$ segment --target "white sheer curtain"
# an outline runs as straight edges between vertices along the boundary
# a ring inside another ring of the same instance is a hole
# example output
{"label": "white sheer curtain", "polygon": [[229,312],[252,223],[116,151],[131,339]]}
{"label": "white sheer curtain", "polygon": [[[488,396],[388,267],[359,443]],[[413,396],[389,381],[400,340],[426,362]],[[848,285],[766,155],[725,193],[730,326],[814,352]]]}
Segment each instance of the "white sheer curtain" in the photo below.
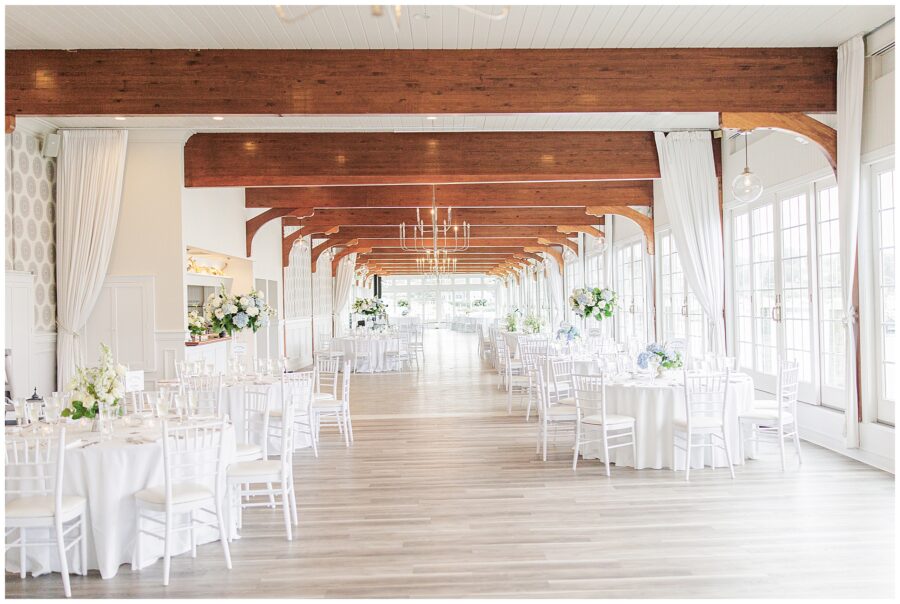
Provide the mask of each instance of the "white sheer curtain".
{"label": "white sheer curtain", "polygon": [[551,309],[551,332],[555,332],[559,325],[565,316],[566,293],[564,289],[563,277],[561,272],[565,268],[559,265],[555,258],[550,257],[548,260],[548,291]]}
{"label": "white sheer curtain", "polygon": [[66,388],[77,366],[84,364],[84,353],[78,341],[101,292],[112,251],[122,194],[127,144],[127,130],[63,130],[59,158],[57,192],[57,317],[58,329],[57,356],[57,386],[60,391]]}
{"label": "white sheer curtain", "polygon": [[341,320],[343,313],[350,301],[351,293],[354,289],[356,258],[356,254],[352,253],[340,259],[333,285],[333,306],[332,310],[333,330],[334,335],[337,336],[343,334],[344,324]]}
{"label": "white sheer curtain", "polygon": [[711,134],[707,131],[654,133],[659,157],[662,188],[672,227],[672,233],[685,276],[709,321],[712,351],[718,354],[725,354],[724,309],[724,265],[722,235],[717,181],[713,156]]}
{"label": "white sheer curtain", "polygon": [[856,366],[859,326],[853,286],[855,279],[860,198],[860,181],[862,118],[864,89],[864,44],[862,36],[858,35],[838,47],[837,86],[837,127],[838,137],[837,160],[837,179],[839,206],[840,238],[842,265],[842,288],[845,307],[845,321],[847,332],[845,355],[846,365],[845,375],[846,393],[845,424],[844,434],[847,448],[859,447],[859,423]]}

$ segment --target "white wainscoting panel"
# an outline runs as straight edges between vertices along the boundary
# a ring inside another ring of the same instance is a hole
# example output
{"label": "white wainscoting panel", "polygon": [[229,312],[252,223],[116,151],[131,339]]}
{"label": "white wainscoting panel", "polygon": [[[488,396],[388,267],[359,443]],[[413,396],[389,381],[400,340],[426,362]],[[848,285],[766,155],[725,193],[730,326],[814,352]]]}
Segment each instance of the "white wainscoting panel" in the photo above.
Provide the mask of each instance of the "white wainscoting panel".
{"label": "white wainscoting panel", "polygon": [[285,320],[286,357],[289,359],[290,366],[295,369],[301,367],[311,364],[313,359],[312,351],[312,330],[313,326],[311,317],[306,317],[302,318]]}
{"label": "white wainscoting panel", "polygon": [[[152,373],[157,371],[155,327],[155,289],[153,276],[108,276],[85,328],[82,340],[85,360],[89,364],[96,360],[101,342],[109,345],[117,362],[125,365],[134,370],[141,370]],[[179,332],[183,340],[184,332]]]}
{"label": "white wainscoting panel", "polygon": [[32,339],[31,386],[37,388],[39,394],[45,398],[47,394],[60,390],[64,390],[67,385],[63,384],[58,388],[56,382],[57,376],[56,372],[57,364],[57,334],[53,332],[36,332]]}
{"label": "white wainscoting panel", "polygon": [[32,380],[30,373],[32,358],[34,314],[34,278],[30,272],[18,271],[5,271],[5,348],[11,351],[8,379],[12,396],[16,398],[27,397],[31,394]]}

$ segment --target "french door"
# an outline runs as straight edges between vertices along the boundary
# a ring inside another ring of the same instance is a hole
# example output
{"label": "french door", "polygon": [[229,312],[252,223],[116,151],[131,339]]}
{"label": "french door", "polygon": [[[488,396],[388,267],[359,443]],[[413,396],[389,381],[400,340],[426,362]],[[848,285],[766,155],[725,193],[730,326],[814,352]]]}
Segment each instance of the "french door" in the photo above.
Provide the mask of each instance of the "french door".
{"label": "french door", "polygon": [[797,360],[800,364],[801,398],[808,401],[817,401],[818,366],[813,361],[814,339],[814,302],[812,297],[810,255],[810,227],[811,217],[807,190],[797,190],[737,211],[733,215],[734,252],[733,257],[737,354],[740,367],[754,377],[756,388],[774,393],[779,359]]}

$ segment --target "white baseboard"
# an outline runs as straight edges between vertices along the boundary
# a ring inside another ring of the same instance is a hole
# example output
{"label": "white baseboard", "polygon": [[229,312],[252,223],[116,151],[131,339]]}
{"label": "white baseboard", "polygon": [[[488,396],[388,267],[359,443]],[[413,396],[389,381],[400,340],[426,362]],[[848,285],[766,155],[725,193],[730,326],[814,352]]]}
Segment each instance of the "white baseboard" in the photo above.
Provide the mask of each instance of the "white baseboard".
{"label": "white baseboard", "polygon": [[895,460],[894,429],[888,426],[871,423],[860,424],[860,448],[846,448],[843,434],[844,417],[842,413],[827,408],[800,403],[798,411],[801,438],[805,440],[866,464],[891,473],[895,473]]}

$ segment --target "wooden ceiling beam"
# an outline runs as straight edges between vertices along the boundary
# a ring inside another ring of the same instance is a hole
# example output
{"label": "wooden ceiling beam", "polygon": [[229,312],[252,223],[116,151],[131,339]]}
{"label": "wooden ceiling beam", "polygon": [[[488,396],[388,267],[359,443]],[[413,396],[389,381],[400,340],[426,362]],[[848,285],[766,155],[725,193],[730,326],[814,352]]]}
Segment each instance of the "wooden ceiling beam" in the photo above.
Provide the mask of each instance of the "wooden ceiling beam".
{"label": "wooden ceiling beam", "polygon": [[643,48],[631,49],[340,50],[135,49],[131,50],[6,50],[6,115],[209,115],[392,114],[608,112],[836,112],[836,48]]}
{"label": "wooden ceiling beam", "polygon": [[[508,207],[506,208],[462,208],[453,210],[454,222],[466,221],[473,225],[499,226],[501,225],[524,226],[558,225],[562,224],[602,226],[605,219],[586,213],[584,207],[551,208],[547,207]],[[314,226],[326,228],[334,225],[349,226],[372,226],[391,225],[398,226],[403,222],[411,224],[416,220],[416,212],[412,209],[375,208],[371,209],[319,209],[312,216],[297,218],[289,216],[284,218],[284,226]],[[427,212],[428,208],[422,208]]]}
{"label": "wooden ceiling beam", "polygon": [[[653,200],[653,183],[649,180],[601,181],[438,184],[434,186],[434,200],[437,206],[458,208],[473,207],[545,206],[550,207],[600,205],[650,206]],[[430,208],[432,204],[432,185],[383,185],[379,186],[342,186],[270,187],[250,188],[246,190],[245,205],[249,208],[261,207],[320,208]]]}
{"label": "wooden ceiling beam", "polygon": [[[493,226],[471,225],[470,236],[482,238],[486,237],[507,238],[536,237],[553,237],[565,233],[552,226]],[[335,233],[347,237],[367,239],[377,238],[386,239],[400,239],[400,228],[392,225],[384,226],[361,226],[335,227]],[[439,246],[453,246],[455,239],[451,231],[451,235],[438,237]],[[411,245],[410,236],[412,229],[407,229],[407,243]],[[432,237],[427,234],[425,238],[426,245],[430,244]],[[457,241],[462,242],[461,236]]]}
{"label": "wooden ceiling beam", "polygon": [[188,138],[184,148],[184,181],[186,187],[282,187],[294,185],[350,185],[461,182],[597,180],[610,179],[653,179],[659,177],[659,167],[653,133],[640,131],[613,132],[601,131],[546,131],[524,132],[506,131],[502,132],[332,133],[263,132],[251,133],[197,133]]}

